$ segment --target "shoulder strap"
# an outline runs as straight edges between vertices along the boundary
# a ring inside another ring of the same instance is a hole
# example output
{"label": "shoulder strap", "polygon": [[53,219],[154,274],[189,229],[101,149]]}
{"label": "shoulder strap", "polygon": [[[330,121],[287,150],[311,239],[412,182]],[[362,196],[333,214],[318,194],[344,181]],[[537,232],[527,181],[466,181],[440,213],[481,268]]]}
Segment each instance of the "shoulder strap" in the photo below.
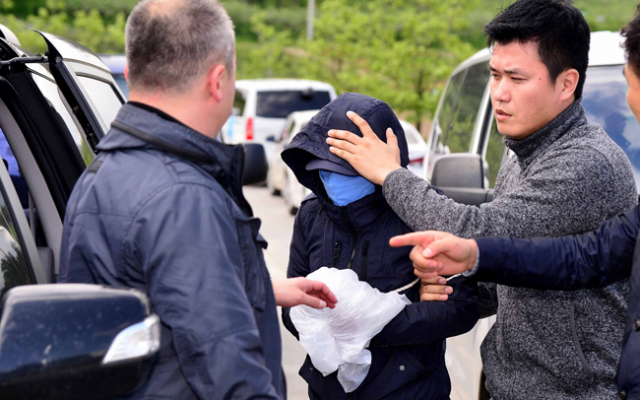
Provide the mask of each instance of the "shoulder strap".
{"label": "shoulder strap", "polygon": [[191,159],[207,164],[214,162],[210,158],[198,153],[192,152],[181,148],[171,143],[167,142],[140,130],[116,120],[112,122],[111,126],[120,130],[137,138],[153,145],[158,148],[180,156],[184,158]]}

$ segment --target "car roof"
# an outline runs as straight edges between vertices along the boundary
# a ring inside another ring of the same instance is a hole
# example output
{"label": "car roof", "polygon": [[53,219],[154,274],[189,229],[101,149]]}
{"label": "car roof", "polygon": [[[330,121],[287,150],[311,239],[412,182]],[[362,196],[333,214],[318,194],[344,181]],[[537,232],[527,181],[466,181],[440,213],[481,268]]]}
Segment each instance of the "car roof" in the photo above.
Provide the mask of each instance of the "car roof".
{"label": "car roof", "polygon": [[123,54],[100,54],[99,57],[105,64],[109,69],[112,74],[119,74],[123,73],[126,62],[126,56]]}
{"label": "car roof", "polygon": [[[591,33],[591,41],[589,55],[589,66],[619,65],[626,63],[626,58],[624,50],[622,46],[624,42],[624,37],[618,32],[600,31]],[[492,55],[487,47],[467,59],[456,68],[452,74],[453,75],[477,63],[489,61]]]}
{"label": "car roof", "polygon": [[236,87],[241,89],[270,90],[276,91],[279,90],[304,89],[311,88],[316,90],[321,89],[332,91],[334,90],[332,85],[328,83],[313,80],[299,79],[253,79],[249,80],[240,80],[236,81]]}

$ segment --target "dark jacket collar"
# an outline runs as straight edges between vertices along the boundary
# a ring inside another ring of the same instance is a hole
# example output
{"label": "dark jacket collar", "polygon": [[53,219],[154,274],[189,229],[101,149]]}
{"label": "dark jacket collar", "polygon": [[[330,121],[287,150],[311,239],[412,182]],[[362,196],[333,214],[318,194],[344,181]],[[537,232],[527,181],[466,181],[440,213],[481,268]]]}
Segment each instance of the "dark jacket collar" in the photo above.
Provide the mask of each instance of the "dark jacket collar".
{"label": "dark jacket collar", "polygon": [[[190,128],[174,118],[150,106],[137,103],[126,103],[117,114],[116,120],[172,145],[187,151],[210,159],[211,163],[203,163],[173,155],[195,164],[211,175],[227,192],[247,215],[252,215],[251,208],[244,198],[241,184],[244,162],[244,152],[242,146],[232,146],[223,144],[200,133]],[[100,142],[96,148],[105,152],[130,149],[145,149],[162,151],[152,144],[131,135],[119,129],[112,127],[109,132]]]}
{"label": "dark jacket collar", "polygon": [[517,155],[520,166],[524,170],[529,165],[543,152],[557,140],[576,127],[587,123],[586,115],[579,98],[549,123],[538,130],[526,138],[519,140],[504,138],[504,144]]}
{"label": "dark jacket collar", "polygon": [[381,187],[377,186],[375,192],[345,206],[338,206],[328,199],[326,195],[323,191],[316,196],[321,206],[321,213],[325,213],[336,225],[347,228],[351,227],[356,229],[356,231],[363,231],[370,227],[386,212],[390,212],[391,210],[382,193]]}

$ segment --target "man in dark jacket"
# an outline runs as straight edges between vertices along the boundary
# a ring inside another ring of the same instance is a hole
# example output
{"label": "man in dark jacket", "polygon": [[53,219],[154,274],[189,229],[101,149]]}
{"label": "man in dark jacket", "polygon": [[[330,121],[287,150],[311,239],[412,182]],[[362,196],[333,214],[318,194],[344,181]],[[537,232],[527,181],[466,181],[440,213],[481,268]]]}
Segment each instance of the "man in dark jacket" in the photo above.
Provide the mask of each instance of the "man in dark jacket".
{"label": "man in dark jacket", "polygon": [[[400,168],[394,147],[386,145],[368,132],[363,119],[354,117],[365,137],[361,138],[340,130],[330,133],[334,153],[346,159],[364,176],[382,186],[385,199],[396,213],[414,230],[441,230],[464,237],[512,235],[516,237],[559,236],[588,232],[605,221],[637,204],[637,192],[630,164],[625,154],[598,125],[588,122],[581,104],[581,94],[588,64],[590,32],[582,13],[567,0],[519,0],[512,3],[485,27],[491,51],[490,96],[498,131],[504,136],[504,144],[514,153],[502,165],[496,181],[493,201],[477,207],[458,203],[437,194],[430,184]],[[479,284],[480,317],[496,314],[496,321],[482,343],[481,350],[487,389],[496,400],[542,400],[611,398],[616,394],[615,376],[618,358],[623,339],[629,287],[626,279],[603,288],[553,292],[490,284]]]}
{"label": "man in dark jacket", "polygon": [[[130,102],[122,107],[109,133],[99,145],[100,153],[77,182],[68,204],[62,243],[60,281],[94,283],[118,287],[132,287],[146,292],[162,322],[160,354],[147,383],[129,397],[135,399],[280,399],[285,396],[284,379],[281,368],[281,344],[274,292],[262,253],[266,243],[259,234],[260,221],[254,217],[241,189],[243,147],[223,145],[213,139],[230,114],[235,91],[235,58],[233,25],[223,9],[215,0],[148,0],[137,5],[128,19],[126,33]],[[290,281],[274,285],[281,302],[289,307],[304,300],[304,292],[327,288],[307,281]],[[331,303],[331,298],[319,294],[320,298]]]}
{"label": "man in dark jacket", "polygon": [[[323,108],[294,138],[282,154],[282,158],[295,174],[297,179],[314,193],[304,200],[296,216],[287,274],[289,278],[305,276],[324,266],[342,269],[352,269],[364,281],[383,292],[393,291],[415,281],[412,264],[408,257],[409,249],[393,249],[388,246],[388,239],[393,235],[411,232],[410,228],[398,218],[385,201],[380,186],[374,185],[359,175],[345,161],[330,153],[325,143],[329,126],[355,130],[355,125],[345,116],[348,109],[367,117],[374,132],[381,137],[389,126],[396,134],[400,150],[401,165],[405,168],[409,161],[407,143],[401,126],[396,116],[386,103],[363,95],[348,93],[342,95]],[[334,400],[345,399],[420,399],[441,400],[449,398],[450,383],[444,360],[444,339],[468,331],[478,319],[475,286],[462,278],[454,280],[456,293],[451,304],[419,302],[418,284],[404,292],[412,302],[369,342],[372,361],[367,377],[355,391],[347,395],[337,379],[337,372],[324,378],[320,371],[316,370],[308,356],[299,372],[309,385],[309,398],[314,399]],[[283,309],[283,318],[286,327],[297,337],[297,332],[289,317],[289,309]]]}
{"label": "man in dark jacket", "polygon": [[[421,232],[393,238],[390,243],[394,246],[415,245],[410,256],[419,271],[418,275],[429,279],[436,274],[451,274],[464,273],[478,280],[520,287],[562,290],[601,287],[631,276],[631,287],[622,352],[617,373],[618,399],[640,399],[640,235],[640,206],[635,208],[603,224],[594,232],[582,235],[557,238],[518,239],[512,238],[489,238],[461,239],[444,232]],[[629,84],[628,104],[640,122],[640,5],[636,17],[623,31],[628,59],[624,72]],[[444,293],[444,287],[440,287],[441,291],[432,294]]]}

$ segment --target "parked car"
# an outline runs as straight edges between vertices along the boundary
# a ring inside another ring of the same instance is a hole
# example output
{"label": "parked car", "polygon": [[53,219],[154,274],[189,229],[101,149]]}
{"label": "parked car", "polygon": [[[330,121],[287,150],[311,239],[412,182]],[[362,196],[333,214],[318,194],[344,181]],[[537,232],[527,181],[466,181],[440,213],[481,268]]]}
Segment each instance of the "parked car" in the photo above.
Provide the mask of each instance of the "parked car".
{"label": "parked car", "polygon": [[286,206],[292,215],[296,213],[302,201],[311,191],[299,183],[295,175],[284,162],[280,156],[285,147],[290,143],[293,138],[308,122],[319,110],[293,112],[287,117],[281,132],[275,139],[275,143],[273,155],[269,161],[269,169],[267,175],[267,186],[270,193],[274,195],[279,195],[283,195]]}
{"label": "parked car", "polygon": [[125,78],[124,73],[124,69],[126,62],[126,56],[123,54],[102,54],[98,56],[101,57],[100,58],[108,68],[112,76],[126,99],[128,99],[129,95],[128,85]]}
{"label": "parked car", "polygon": [[320,109],[336,97],[336,91],[330,84],[311,80],[285,79],[257,79],[253,80],[237,80],[233,114],[222,129],[222,138],[225,143],[259,143],[263,145],[268,159],[272,158],[275,153],[275,139],[283,129],[286,117],[293,112]]}
{"label": "parked car", "polygon": [[[125,99],[105,64],[87,48],[52,34],[40,32],[48,47],[47,56],[35,55],[20,46],[18,39],[9,29],[0,25],[0,154],[5,162],[0,163],[0,295],[4,296],[0,312],[0,399],[97,399],[121,397],[143,383],[157,347],[157,325],[144,295],[130,290],[107,289],[89,285],[50,285],[57,280],[63,220],[67,203],[75,182],[96,155],[98,142],[106,133]],[[263,180],[266,161],[261,147],[245,166],[245,180]],[[255,150],[251,145],[246,152]]]}
{"label": "parked car", "polygon": [[404,120],[400,120],[401,125],[405,133],[409,151],[409,157],[410,161],[407,167],[410,171],[419,176],[422,176],[423,170],[424,159],[427,149],[427,144],[418,130],[410,123]]}
{"label": "parked car", "polygon": [[[466,60],[454,70],[440,99],[428,140],[428,150],[424,167],[424,176],[457,202],[476,205],[491,201],[493,197],[493,189],[499,168],[504,160],[511,156],[502,143],[502,137],[497,131],[489,96],[489,79],[488,64],[491,58],[489,51],[485,49]],[[631,161],[637,186],[640,187],[640,126],[628,106],[626,100],[627,84],[622,73],[625,59],[621,44],[623,39],[618,33],[596,32],[591,35],[589,62],[582,100],[589,121],[601,124],[613,139],[625,152]],[[482,366],[479,349],[481,343],[496,317],[481,319],[474,329],[467,334],[448,339],[446,361],[452,383],[451,399],[456,400],[489,399],[482,383]]]}

